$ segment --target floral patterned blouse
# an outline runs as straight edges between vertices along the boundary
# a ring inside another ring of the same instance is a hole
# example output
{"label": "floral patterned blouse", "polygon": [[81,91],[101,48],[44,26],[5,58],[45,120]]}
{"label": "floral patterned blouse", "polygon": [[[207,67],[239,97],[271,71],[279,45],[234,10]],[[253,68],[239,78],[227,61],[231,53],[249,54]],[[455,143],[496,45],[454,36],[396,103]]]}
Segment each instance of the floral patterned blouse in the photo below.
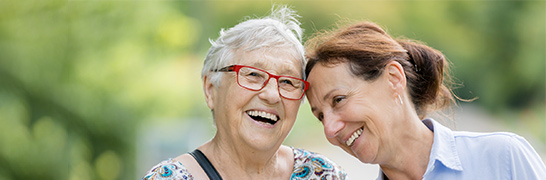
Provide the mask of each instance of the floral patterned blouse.
{"label": "floral patterned blouse", "polygon": [[[309,179],[332,180],[344,180],[346,177],[346,173],[336,164],[325,156],[302,149],[292,147],[294,154],[294,165],[293,172],[291,176],[291,180],[305,180]],[[169,159],[164,161],[163,161],[155,166],[146,174],[142,180],[193,180],[194,178],[180,162],[173,159]]]}

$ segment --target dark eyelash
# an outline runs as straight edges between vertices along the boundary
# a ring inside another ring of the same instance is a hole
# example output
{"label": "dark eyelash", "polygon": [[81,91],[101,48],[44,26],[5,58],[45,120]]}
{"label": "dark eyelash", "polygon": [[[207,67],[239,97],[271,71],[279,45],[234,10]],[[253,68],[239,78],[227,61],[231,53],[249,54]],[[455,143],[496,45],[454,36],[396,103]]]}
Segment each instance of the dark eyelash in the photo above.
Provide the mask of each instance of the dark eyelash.
{"label": "dark eyelash", "polygon": [[338,96],[334,97],[332,101],[332,105],[334,105],[338,104],[341,100],[345,99],[345,97],[341,96]]}

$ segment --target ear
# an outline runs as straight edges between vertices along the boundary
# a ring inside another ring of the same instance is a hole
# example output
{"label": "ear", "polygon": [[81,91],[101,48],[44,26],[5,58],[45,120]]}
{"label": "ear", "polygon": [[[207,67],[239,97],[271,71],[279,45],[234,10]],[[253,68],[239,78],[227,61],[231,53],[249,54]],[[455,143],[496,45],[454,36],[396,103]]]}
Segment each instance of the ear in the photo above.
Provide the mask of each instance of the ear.
{"label": "ear", "polygon": [[387,64],[385,70],[388,80],[396,95],[401,95],[405,91],[406,85],[406,79],[404,71],[402,65],[395,61],[391,61],[391,62]]}
{"label": "ear", "polygon": [[205,95],[205,99],[208,106],[212,111],[214,108],[214,98],[216,86],[215,88],[214,85],[210,80],[208,76],[204,76],[203,81],[203,87]]}

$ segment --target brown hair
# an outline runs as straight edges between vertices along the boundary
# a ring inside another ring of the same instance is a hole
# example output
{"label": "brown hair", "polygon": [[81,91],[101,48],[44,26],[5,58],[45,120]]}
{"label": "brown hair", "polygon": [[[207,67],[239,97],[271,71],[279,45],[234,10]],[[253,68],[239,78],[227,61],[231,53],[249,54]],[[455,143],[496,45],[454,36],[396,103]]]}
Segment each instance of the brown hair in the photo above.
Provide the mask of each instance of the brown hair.
{"label": "brown hair", "polygon": [[455,100],[450,89],[444,84],[451,83],[448,74],[448,67],[449,63],[441,52],[416,41],[407,39],[393,39],[379,26],[370,22],[359,22],[348,27],[339,29],[336,31],[319,33],[306,43],[308,63],[304,74],[308,75],[314,66],[318,63],[324,65],[328,65],[340,63],[348,63],[350,68],[351,73],[368,81],[372,81],[381,75],[384,68],[390,61],[396,61],[402,65],[407,79],[407,85],[411,99],[420,118],[424,118],[429,110],[436,110],[446,108]]}

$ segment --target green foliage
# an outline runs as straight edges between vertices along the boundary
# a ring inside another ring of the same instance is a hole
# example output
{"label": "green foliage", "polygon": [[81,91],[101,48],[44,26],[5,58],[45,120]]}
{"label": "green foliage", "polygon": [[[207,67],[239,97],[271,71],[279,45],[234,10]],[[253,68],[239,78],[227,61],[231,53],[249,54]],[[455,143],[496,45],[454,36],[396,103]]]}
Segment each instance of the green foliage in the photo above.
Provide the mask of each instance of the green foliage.
{"label": "green foliage", "polygon": [[[209,46],[208,38],[217,38],[220,29],[232,27],[246,16],[265,16],[271,7],[271,1],[260,1],[249,3],[225,1],[0,1],[0,179],[137,179],[145,172],[135,172],[137,133],[137,127],[144,122],[167,121],[182,121],[179,119],[211,119],[202,94],[200,74],[203,58]],[[462,85],[456,92],[463,98],[480,97],[474,102],[494,112],[509,111],[517,117],[534,124],[544,124],[546,39],[546,6],[544,1],[362,1],[292,1],[286,2],[300,13],[306,37],[322,29],[331,29],[340,19],[371,20],[385,27],[391,34],[420,40],[443,52],[453,64],[453,74]],[[309,112],[308,106],[304,104],[293,132],[287,141],[292,144],[303,140],[308,131],[321,132],[320,125]],[[532,126],[533,132],[546,141],[545,126]]]}
{"label": "green foliage", "polygon": [[[0,176],[6,179],[120,179],[133,179],[135,164],[135,126],[145,118],[162,116],[179,116],[182,112],[191,112],[191,104],[177,105],[167,108],[175,102],[175,98],[192,97],[196,90],[179,91],[186,89],[175,83],[186,72],[187,59],[187,49],[196,41],[195,34],[199,34],[198,23],[165,4],[155,3],[59,1],[10,2],[0,4],[0,85],[0,133]],[[195,76],[189,83],[199,83],[199,76]]]}

